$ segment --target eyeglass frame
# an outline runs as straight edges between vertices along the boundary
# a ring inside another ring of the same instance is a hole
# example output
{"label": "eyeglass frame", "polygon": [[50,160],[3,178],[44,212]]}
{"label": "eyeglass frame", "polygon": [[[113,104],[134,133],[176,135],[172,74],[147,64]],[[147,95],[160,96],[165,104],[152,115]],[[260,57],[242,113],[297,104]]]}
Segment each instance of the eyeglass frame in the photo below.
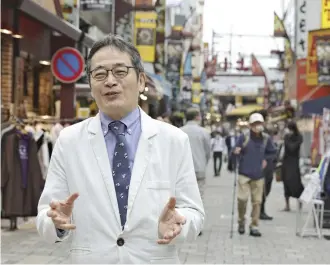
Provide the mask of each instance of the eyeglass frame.
{"label": "eyeglass frame", "polygon": [[[121,79],[125,78],[128,74],[129,73],[129,69],[137,69],[137,68],[133,66],[121,65],[117,65],[115,66],[111,69],[109,69],[105,67],[101,66],[97,67],[90,71],[90,73],[89,73],[94,80],[99,81],[103,81],[107,79],[109,75],[109,72],[111,72],[113,77],[118,78],[116,79]],[[93,76],[93,72],[99,69],[103,69],[106,70],[107,74],[105,78],[101,80],[95,79]],[[125,76],[121,77],[117,77],[113,74],[113,70],[118,67],[125,67],[127,68],[127,72]]]}

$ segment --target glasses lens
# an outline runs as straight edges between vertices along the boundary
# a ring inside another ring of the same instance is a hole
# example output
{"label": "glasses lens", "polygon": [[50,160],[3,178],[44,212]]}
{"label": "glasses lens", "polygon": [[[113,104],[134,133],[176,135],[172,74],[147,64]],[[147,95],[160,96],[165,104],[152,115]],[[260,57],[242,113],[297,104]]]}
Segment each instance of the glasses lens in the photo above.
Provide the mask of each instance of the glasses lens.
{"label": "glasses lens", "polygon": [[106,69],[105,69],[100,68],[92,72],[92,77],[96,80],[100,81],[105,79],[106,78],[107,78],[108,73]]}
{"label": "glasses lens", "polygon": [[112,71],[113,75],[117,78],[121,78],[125,77],[128,73],[128,68],[125,66],[117,66],[113,68]]}

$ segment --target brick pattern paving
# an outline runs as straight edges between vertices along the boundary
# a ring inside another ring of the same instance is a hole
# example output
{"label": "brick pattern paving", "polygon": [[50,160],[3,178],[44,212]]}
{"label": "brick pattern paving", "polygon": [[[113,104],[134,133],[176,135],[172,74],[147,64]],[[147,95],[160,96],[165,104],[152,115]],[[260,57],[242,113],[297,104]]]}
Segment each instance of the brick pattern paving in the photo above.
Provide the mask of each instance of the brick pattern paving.
{"label": "brick pattern paving", "polygon": [[[207,263],[212,264],[216,263],[229,264],[237,263],[244,264],[249,264],[253,263],[264,264],[276,263],[281,264],[297,264],[301,263],[320,264],[328,264],[330,260],[329,252],[330,246],[330,241],[317,239],[314,237],[302,238],[295,236],[296,226],[295,201],[292,200],[292,212],[282,212],[281,210],[284,205],[283,190],[282,183],[273,182],[273,187],[267,205],[268,213],[274,217],[274,221],[261,221],[260,229],[263,234],[262,238],[252,238],[248,234],[241,236],[237,234],[235,221],[235,231],[233,239],[230,238],[231,208],[232,204],[233,176],[224,170],[220,177],[214,178],[211,173],[211,164],[204,192],[204,201],[207,217],[203,234],[196,242],[185,244],[180,250],[180,257],[182,262],[188,264]],[[43,263],[54,264],[69,263],[68,256],[69,242],[50,245],[41,241],[31,223],[21,225],[20,230],[13,232],[2,231],[1,262],[6,264],[23,263],[30,263],[39,264]],[[250,212],[250,206],[247,211]]]}

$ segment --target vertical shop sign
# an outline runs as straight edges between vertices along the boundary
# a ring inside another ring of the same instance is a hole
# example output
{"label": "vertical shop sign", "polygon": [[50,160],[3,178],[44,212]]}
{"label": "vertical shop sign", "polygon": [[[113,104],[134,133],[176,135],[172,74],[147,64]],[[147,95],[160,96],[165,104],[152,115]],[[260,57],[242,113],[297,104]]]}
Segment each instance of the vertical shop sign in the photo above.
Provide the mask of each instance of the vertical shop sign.
{"label": "vertical shop sign", "polygon": [[[182,58],[183,46],[181,41],[169,40],[168,39],[167,46],[167,52],[166,73],[166,79],[172,84],[172,88],[174,92],[174,93],[180,90],[180,70],[182,62]],[[176,98],[176,95],[173,95],[173,98]]]}
{"label": "vertical shop sign", "polygon": [[307,20],[307,0],[297,0],[297,13],[296,34],[296,45],[295,43],[296,49],[296,53],[297,59],[306,58],[307,54],[307,40],[308,36],[307,25],[306,18]]}
{"label": "vertical shop sign", "polygon": [[321,18],[321,28],[323,29],[330,28],[330,0],[322,0]]}
{"label": "vertical shop sign", "polygon": [[115,34],[121,36],[124,40],[132,43],[133,41],[133,25],[134,23],[132,9],[133,11],[133,4],[132,0],[115,0]]}
{"label": "vertical shop sign", "polygon": [[[112,4],[112,0],[84,0],[80,0],[80,9],[84,11],[97,10],[110,11],[110,8]],[[116,0],[113,0],[114,1]]]}
{"label": "vertical shop sign", "polygon": [[[307,85],[312,86],[318,85],[319,82],[318,77],[319,76],[318,69],[318,67],[321,71],[322,69],[321,76],[323,71],[321,66],[318,66],[317,45],[318,43],[322,43],[324,40],[326,43],[330,36],[330,27],[329,29],[325,29],[310,31],[308,34],[308,45],[306,69],[306,77]],[[321,55],[321,59],[325,56]]]}
{"label": "vertical shop sign", "polygon": [[325,36],[316,41],[316,50],[317,64],[318,80],[318,84],[330,85],[330,36]]}
{"label": "vertical shop sign", "polygon": [[156,12],[150,11],[152,12],[145,12],[139,11],[135,13],[135,24],[134,39],[134,43],[140,54],[143,61],[153,63],[155,60],[155,51],[156,29],[156,22],[157,16]]}
{"label": "vertical shop sign", "polygon": [[165,59],[165,31],[166,9],[166,0],[157,0],[155,7],[157,15],[156,26],[156,45],[155,60],[154,65],[155,73],[159,74],[164,75]]}

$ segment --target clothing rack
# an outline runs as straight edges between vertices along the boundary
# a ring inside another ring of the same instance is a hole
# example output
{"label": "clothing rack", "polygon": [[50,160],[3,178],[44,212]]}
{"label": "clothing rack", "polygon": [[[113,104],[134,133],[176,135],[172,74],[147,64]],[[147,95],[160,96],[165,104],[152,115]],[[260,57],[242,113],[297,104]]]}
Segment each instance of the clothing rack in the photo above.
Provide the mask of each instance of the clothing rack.
{"label": "clothing rack", "polygon": [[63,122],[67,122],[69,123],[78,121],[80,119],[74,118],[73,119],[63,118],[63,119],[50,116],[35,116],[37,117],[32,117],[27,119],[23,119],[23,122],[28,123],[34,122],[49,123]]}

